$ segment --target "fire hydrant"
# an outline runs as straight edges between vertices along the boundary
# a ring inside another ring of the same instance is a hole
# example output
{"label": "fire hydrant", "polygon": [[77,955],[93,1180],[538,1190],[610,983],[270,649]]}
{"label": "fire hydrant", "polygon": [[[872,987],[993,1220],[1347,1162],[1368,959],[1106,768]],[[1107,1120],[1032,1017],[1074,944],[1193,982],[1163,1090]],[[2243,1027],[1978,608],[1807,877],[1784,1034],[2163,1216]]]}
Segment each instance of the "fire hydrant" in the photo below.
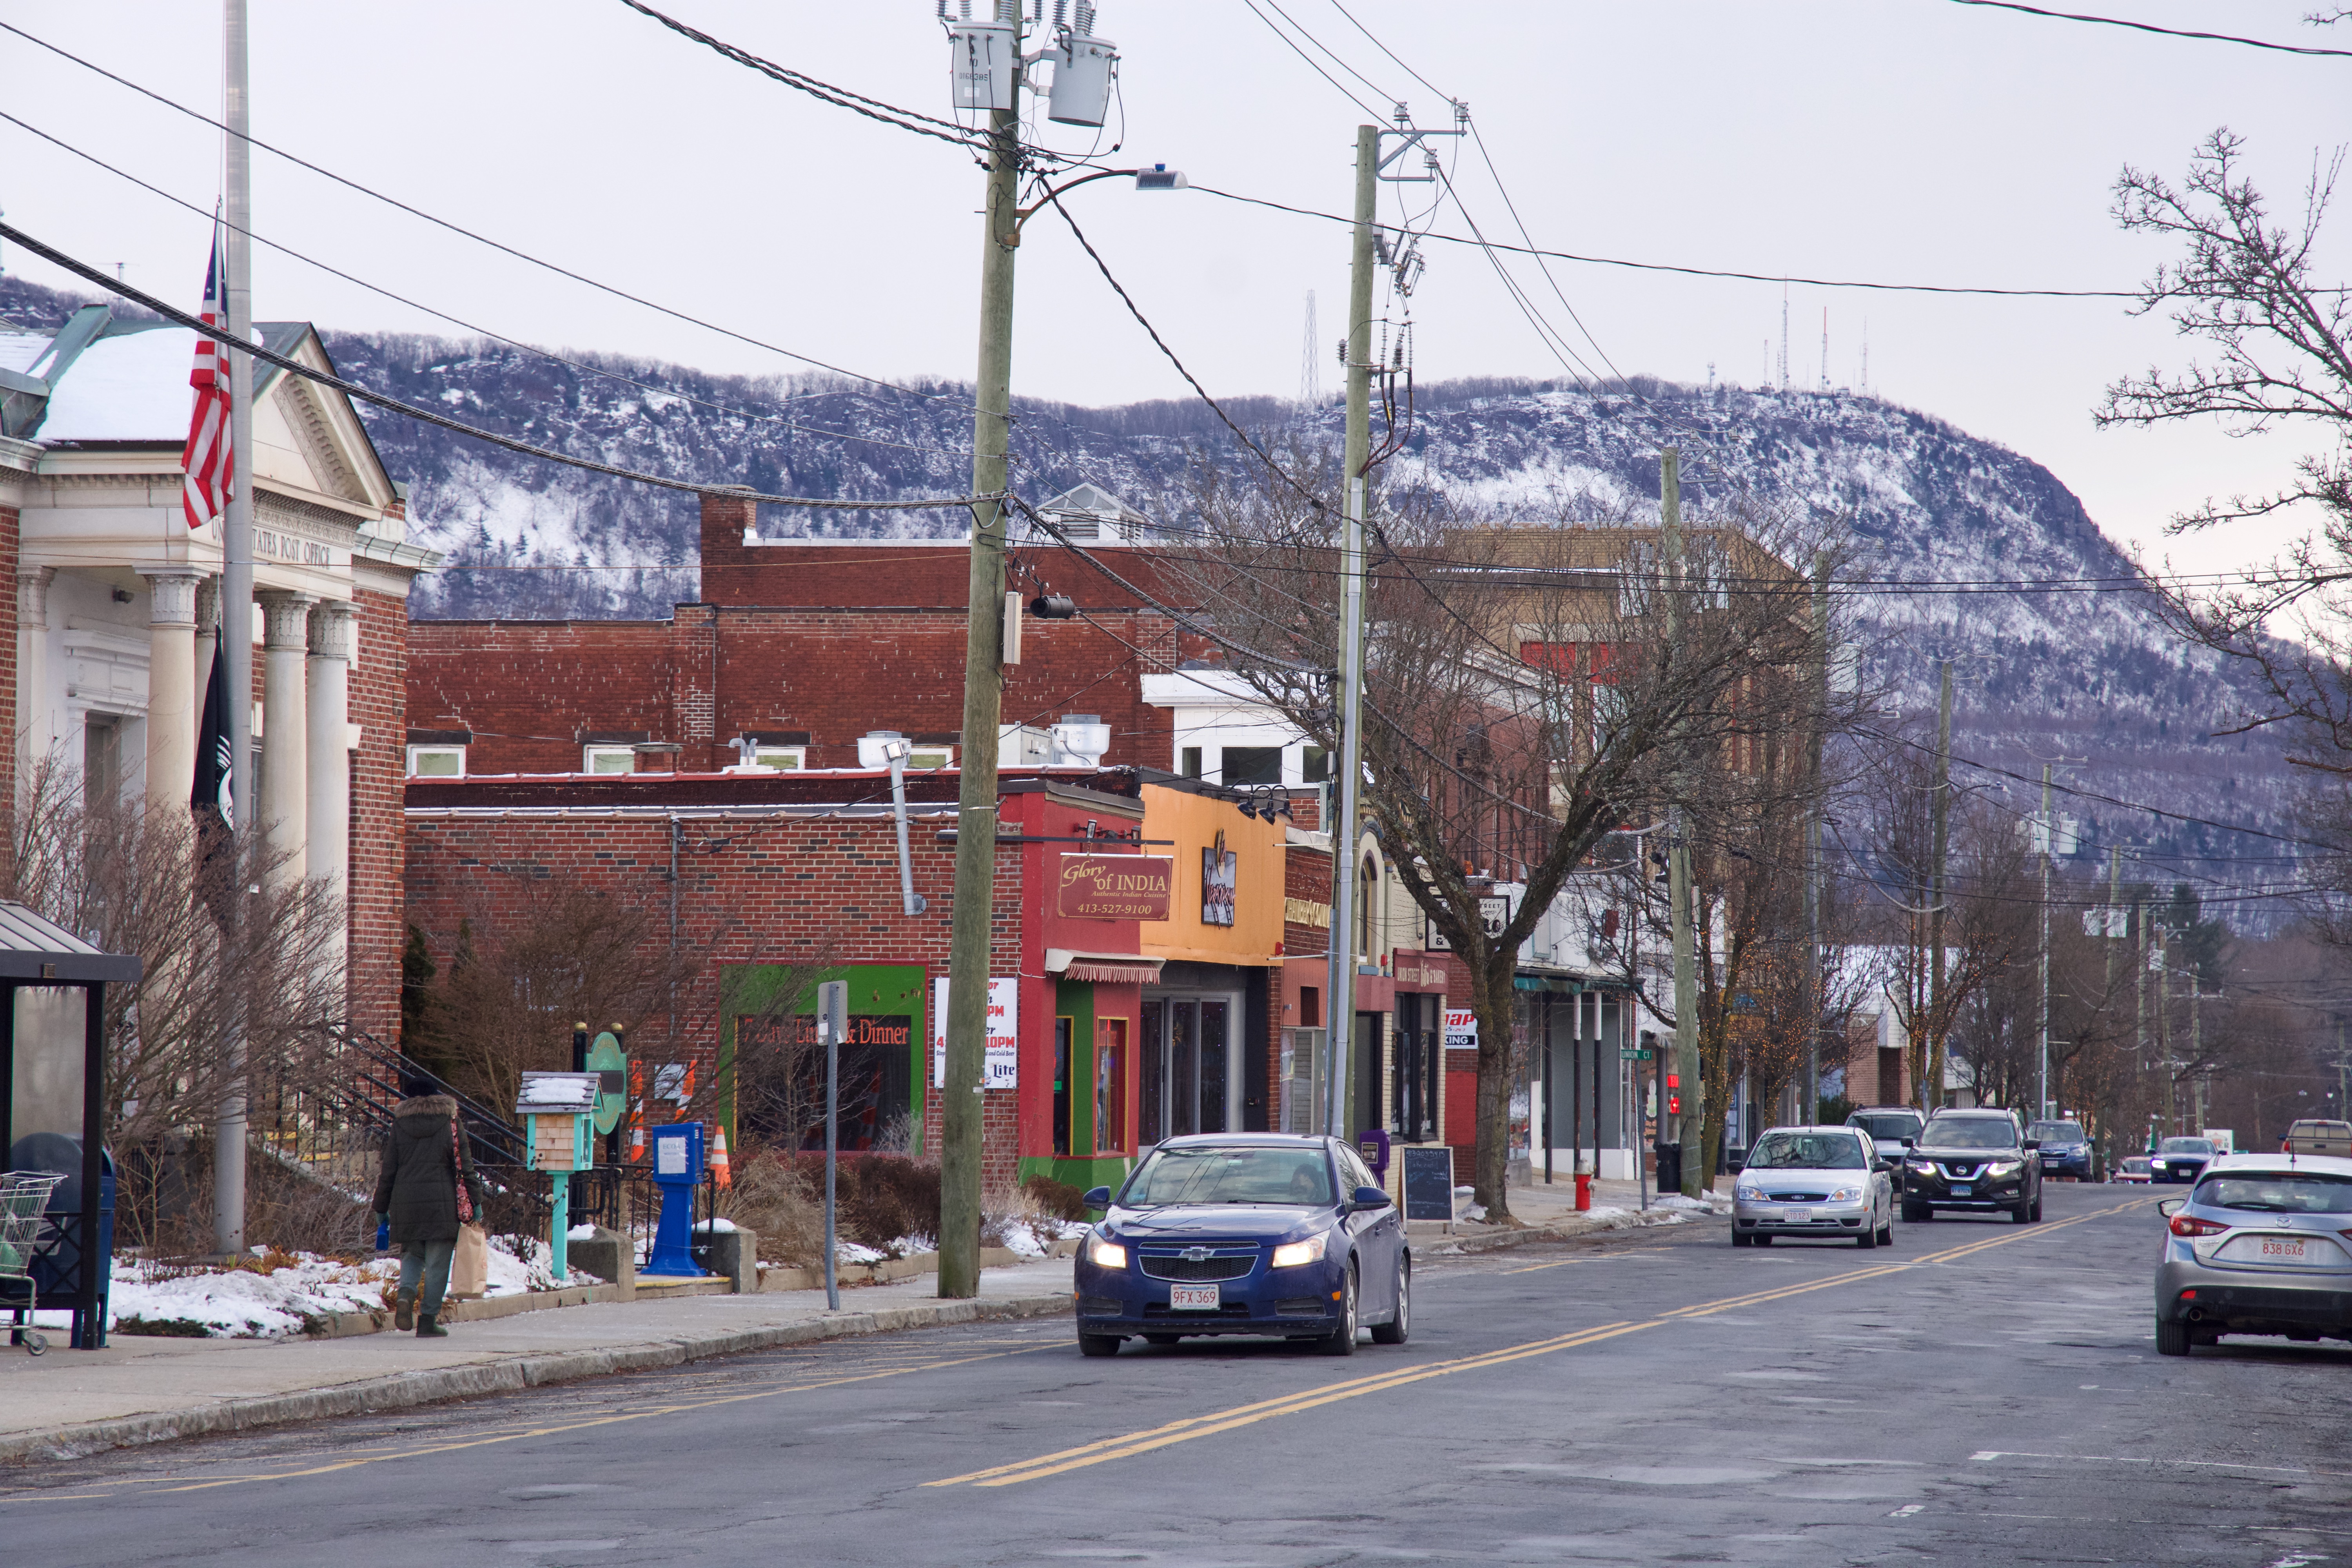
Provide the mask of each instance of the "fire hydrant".
{"label": "fire hydrant", "polygon": [[1591,1174],[1580,1170],[1574,1175],[1576,1212],[1589,1212],[1591,1206]]}

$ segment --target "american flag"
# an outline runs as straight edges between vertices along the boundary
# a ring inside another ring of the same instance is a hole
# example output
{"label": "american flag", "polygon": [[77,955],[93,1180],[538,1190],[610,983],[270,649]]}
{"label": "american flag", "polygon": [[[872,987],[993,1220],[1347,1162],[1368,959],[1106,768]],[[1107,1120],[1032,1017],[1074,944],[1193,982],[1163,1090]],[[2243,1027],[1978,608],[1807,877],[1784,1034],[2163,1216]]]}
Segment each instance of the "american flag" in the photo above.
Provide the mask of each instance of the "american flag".
{"label": "american flag", "polygon": [[[189,433],[184,451],[184,511],[188,526],[194,530],[224,511],[229,499],[233,464],[229,426],[230,390],[227,355],[216,339],[198,334],[190,382],[196,393]],[[225,328],[228,320],[225,295],[224,234],[216,217],[202,311],[204,323]]]}

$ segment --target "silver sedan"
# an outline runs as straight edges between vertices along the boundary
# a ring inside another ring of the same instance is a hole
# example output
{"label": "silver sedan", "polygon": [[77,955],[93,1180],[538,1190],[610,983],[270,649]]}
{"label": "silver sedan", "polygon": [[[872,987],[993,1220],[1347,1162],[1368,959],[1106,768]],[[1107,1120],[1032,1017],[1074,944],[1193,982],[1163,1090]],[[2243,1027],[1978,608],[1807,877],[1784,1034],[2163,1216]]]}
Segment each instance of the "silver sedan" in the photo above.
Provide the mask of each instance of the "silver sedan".
{"label": "silver sedan", "polygon": [[2284,1336],[2294,1341],[2352,1340],[2352,1162],[2338,1157],[2250,1154],[2214,1159],[2186,1199],[2168,1199],[2158,1205],[2168,1220],[2168,1235],[2155,1277],[2156,1345],[2162,1355],[2188,1355],[2194,1344],[2210,1344],[2224,1333]]}
{"label": "silver sedan", "polygon": [[1870,1135],[1844,1126],[1805,1126],[1773,1129],[1756,1139],[1735,1186],[1733,1246],[1770,1245],[1777,1237],[1851,1240],[1861,1249],[1892,1245],[1895,1198],[1888,1163],[1880,1159]]}

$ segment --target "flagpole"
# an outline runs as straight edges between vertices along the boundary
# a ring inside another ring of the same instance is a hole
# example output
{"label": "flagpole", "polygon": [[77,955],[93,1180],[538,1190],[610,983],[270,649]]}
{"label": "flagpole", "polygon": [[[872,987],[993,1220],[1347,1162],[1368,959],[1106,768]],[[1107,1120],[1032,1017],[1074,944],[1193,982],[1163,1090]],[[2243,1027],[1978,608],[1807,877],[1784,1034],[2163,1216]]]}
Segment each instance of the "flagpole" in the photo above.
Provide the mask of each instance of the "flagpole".
{"label": "flagpole", "polygon": [[[240,840],[250,836],[256,806],[251,762],[252,617],[252,410],[254,360],[242,347],[251,342],[249,79],[247,0],[224,0],[225,194],[227,218],[226,297],[228,331],[236,345],[228,353],[232,490],[224,518],[220,647],[225,656],[234,806]],[[228,1070],[215,1131],[215,1246],[222,1254],[241,1253],[245,1245],[247,1101],[241,1020],[233,1020],[226,1045]],[[242,898],[234,895],[222,903],[235,923]],[[236,952],[234,922],[226,944]]]}

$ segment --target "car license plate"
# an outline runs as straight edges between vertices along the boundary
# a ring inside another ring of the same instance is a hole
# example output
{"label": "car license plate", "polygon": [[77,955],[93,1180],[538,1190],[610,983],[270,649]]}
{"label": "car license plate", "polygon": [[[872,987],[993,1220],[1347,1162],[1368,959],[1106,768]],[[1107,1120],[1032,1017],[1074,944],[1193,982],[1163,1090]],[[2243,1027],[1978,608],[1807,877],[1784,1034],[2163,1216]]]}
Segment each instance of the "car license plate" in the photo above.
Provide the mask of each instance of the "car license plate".
{"label": "car license plate", "polygon": [[1956,1197],[1968,1197],[1972,1195],[1972,1185],[1969,1184],[1954,1184],[1950,1189],[1951,1194]]}
{"label": "car license plate", "polygon": [[1217,1310],[1220,1306],[1220,1286],[1215,1284],[1195,1285],[1174,1284],[1171,1286],[1171,1309],[1181,1310]]}
{"label": "car license plate", "polygon": [[2265,1237],[2260,1242],[2259,1256],[2263,1261],[2298,1263],[2306,1262],[2306,1243],[2300,1239]]}
{"label": "car license plate", "polygon": [[1785,1211],[1784,1217],[1787,1223],[1797,1224],[1807,1224],[1811,1222],[1813,1217],[1812,1211],[1805,1208],[1793,1208]]}

